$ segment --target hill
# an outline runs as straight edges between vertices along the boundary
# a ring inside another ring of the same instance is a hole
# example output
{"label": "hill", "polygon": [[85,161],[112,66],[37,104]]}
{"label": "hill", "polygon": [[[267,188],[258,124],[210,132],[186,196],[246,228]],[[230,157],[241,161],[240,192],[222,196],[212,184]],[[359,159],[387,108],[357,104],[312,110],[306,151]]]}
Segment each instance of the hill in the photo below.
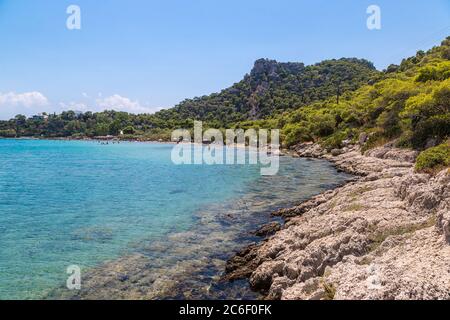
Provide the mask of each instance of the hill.
{"label": "hill", "polygon": [[174,122],[180,123],[187,119],[207,121],[210,126],[218,128],[227,127],[239,121],[263,119],[313,102],[337,96],[344,92],[357,89],[376,77],[378,73],[371,62],[354,58],[349,59],[343,58],[338,60],[327,60],[311,66],[306,66],[302,63],[280,63],[274,60],[262,59],[256,61],[253,68],[249,74],[245,75],[244,79],[230,87],[218,93],[192,99],[185,100],[173,108],[156,113],[155,116],[169,123]]}
{"label": "hill", "polygon": [[394,140],[397,146],[422,150],[443,144],[450,136],[450,36],[441,43],[427,52],[419,51],[415,56],[404,59],[400,65],[392,65],[382,72],[377,72],[370,62],[353,58],[349,59],[329,60],[310,66],[299,63],[280,63],[273,60],[261,59],[256,61],[252,70],[239,82],[221,92],[198,98],[185,100],[173,108],[152,114],[135,115],[122,112],[109,111],[79,114],[69,110],[61,114],[29,118],[19,115],[8,121],[0,121],[0,136],[9,137],[33,136],[46,137],[87,137],[124,134],[121,138],[146,140],[169,139],[173,128],[191,128],[194,120],[206,121],[204,127],[277,128],[281,128],[283,145],[289,147],[302,142],[311,141],[318,142],[328,149],[341,148],[344,140],[355,141],[363,137],[367,140],[366,149]]}

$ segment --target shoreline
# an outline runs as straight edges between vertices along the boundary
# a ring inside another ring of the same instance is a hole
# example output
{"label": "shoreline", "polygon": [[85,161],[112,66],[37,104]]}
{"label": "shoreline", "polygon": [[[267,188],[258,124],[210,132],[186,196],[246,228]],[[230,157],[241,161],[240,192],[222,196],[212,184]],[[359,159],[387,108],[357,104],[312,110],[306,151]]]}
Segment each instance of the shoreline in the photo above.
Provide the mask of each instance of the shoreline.
{"label": "shoreline", "polygon": [[[35,141],[69,141],[92,142],[106,142],[119,143],[123,142],[134,143],[143,143],[166,144],[174,145],[181,144],[188,144],[197,145],[200,143],[192,142],[182,142],[178,143],[173,141],[145,140],[133,139],[117,139],[116,137],[113,139],[83,138],[81,139],[71,138],[57,137],[51,138],[47,137],[43,138],[35,137],[16,137],[12,138],[8,137],[0,137],[0,140],[11,140],[28,141],[26,140]],[[234,143],[233,147],[239,149],[257,150],[258,148],[248,145]],[[280,148],[279,156],[281,157],[287,155],[292,156],[291,152],[287,149]],[[267,148],[260,148],[267,151],[270,150],[270,144]],[[200,145],[204,146],[213,145],[209,144],[201,143]],[[227,147],[227,145],[223,143],[222,147]]]}
{"label": "shoreline", "polygon": [[24,141],[28,140],[33,141],[77,141],[84,142],[82,141],[91,142],[126,142],[147,143],[151,143],[172,144],[176,144],[176,142],[169,141],[147,140],[122,139],[117,139],[117,136],[113,139],[86,138],[82,138],[78,139],[77,138],[55,137],[0,137],[0,140],[15,140]]}
{"label": "shoreline", "polygon": [[[340,185],[347,179],[347,175],[339,174],[327,161],[318,161],[312,164],[292,158],[282,160],[287,164],[285,174],[270,178],[259,178],[248,186],[249,190],[242,194],[225,202],[215,203],[195,212],[196,228],[185,232],[170,234],[155,243],[143,243],[143,248],[99,265],[83,273],[83,287],[81,292],[73,295],[63,289],[48,294],[48,299],[60,298],[69,299],[163,299],[260,299],[260,294],[250,290],[246,280],[229,283],[220,280],[226,266],[226,262],[230,255],[240,247],[258,241],[270,232],[269,230],[251,231],[271,220],[275,227],[279,224],[280,218],[271,216],[272,211],[298,203],[298,199],[306,199],[325,190],[324,184],[330,187]],[[310,173],[293,177],[292,173],[298,172],[299,167],[308,166]],[[300,183],[305,179],[305,188],[296,188],[291,187]],[[322,174],[322,179],[316,179],[318,174]],[[267,179],[271,181],[269,189]]]}
{"label": "shoreline", "polygon": [[[116,139],[105,140],[92,138],[75,139],[71,138],[48,138],[22,137],[16,138],[0,137],[0,140],[7,140],[30,141],[66,141],[89,142],[95,142],[106,145],[109,144],[132,143],[153,144],[159,144],[176,145],[191,144],[192,146],[199,145],[204,147],[212,145],[203,143],[201,144],[193,142],[181,142],[179,143],[171,141],[142,140]],[[262,151],[267,152],[268,155],[272,155],[282,157],[287,156],[296,157],[290,150],[286,149],[280,147],[278,153],[274,155],[271,150],[270,145],[265,148],[253,147],[254,146],[239,144],[235,143],[231,148],[237,150],[247,149],[245,151]],[[225,144],[220,146],[224,148],[230,148]]]}
{"label": "shoreline", "polygon": [[[300,157],[326,159],[338,169],[353,175],[355,179],[333,190],[329,190],[294,207],[279,210],[272,215],[284,218],[285,223],[280,230],[274,230],[274,234],[256,244],[244,248],[228,261],[224,280],[229,281],[248,279],[252,289],[260,293],[267,299],[318,299],[322,300],[343,299],[450,299],[450,237],[450,175],[447,168],[435,176],[415,173],[413,167],[417,155],[414,151],[394,148],[390,145],[371,150],[362,155],[359,146],[346,147],[333,155],[326,152],[317,144],[300,144],[293,151]],[[270,229],[270,223],[263,228]]]}
{"label": "shoreline", "polygon": [[[112,298],[137,299],[159,299],[164,296],[173,299],[226,299],[229,292],[243,294],[243,299],[322,299],[450,299],[450,218],[450,171],[444,170],[434,176],[416,173],[413,166],[418,152],[404,149],[397,149],[389,145],[373,149],[362,155],[358,145],[350,145],[337,152],[327,153],[317,144],[306,143],[282,152],[293,158],[321,159],[331,164],[337,171],[350,174],[354,177],[314,196],[308,196],[299,204],[291,207],[281,206],[275,211],[263,211],[259,217],[248,215],[239,217],[226,214],[215,218],[214,211],[204,212],[197,216],[206,231],[211,223],[216,226],[214,232],[185,233],[168,235],[180,243],[186,243],[188,251],[197,250],[207,242],[208,258],[201,259],[189,257],[178,261],[168,274],[153,266],[149,267],[149,258],[138,251],[90,270],[86,278],[88,285],[86,296],[64,296],[69,299],[108,299]],[[200,273],[207,268],[219,271],[217,282],[211,283],[211,295],[200,293],[198,289],[188,294],[196,276],[205,277]],[[176,252],[180,249],[160,242],[156,248]],[[234,239],[234,245],[222,248],[223,234],[228,234],[225,238]],[[148,281],[161,292],[156,294],[148,289]],[[257,197],[271,202],[265,192]],[[160,255],[159,259],[168,259],[169,253]],[[136,288],[134,283],[145,283],[142,288]],[[247,226],[236,233],[242,223]],[[254,295],[247,292],[245,288],[251,288]],[[56,298],[52,293],[47,299]],[[252,208],[255,213],[262,209]],[[251,244],[245,244],[252,237]],[[239,249],[239,243],[246,246]]]}

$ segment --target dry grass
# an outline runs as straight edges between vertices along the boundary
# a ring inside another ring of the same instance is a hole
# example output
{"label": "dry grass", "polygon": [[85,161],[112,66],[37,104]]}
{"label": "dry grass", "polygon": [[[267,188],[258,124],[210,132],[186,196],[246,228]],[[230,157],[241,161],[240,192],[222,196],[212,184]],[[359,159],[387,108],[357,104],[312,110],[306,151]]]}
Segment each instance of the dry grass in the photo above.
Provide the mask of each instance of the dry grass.
{"label": "dry grass", "polygon": [[365,209],[365,208],[362,204],[358,203],[353,203],[343,209],[344,212],[348,212],[361,211]]}
{"label": "dry grass", "polygon": [[322,285],[325,292],[325,300],[334,300],[336,293],[336,289],[334,285],[333,284],[329,284],[324,281],[323,281]]}
{"label": "dry grass", "polygon": [[375,190],[375,188],[374,186],[366,185],[367,186],[363,186],[354,191],[350,193],[350,196],[356,197],[367,192],[369,192]]}
{"label": "dry grass", "polygon": [[370,237],[371,245],[369,250],[370,252],[374,251],[379,248],[380,245],[388,238],[392,236],[401,236],[407,234],[411,234],[419,230],[431,227],[436,224],[436,216],[432,215],[429,219],[421,223],[406,225],[397,227],[392,229],[386,230],[379,232],[374,232]]}

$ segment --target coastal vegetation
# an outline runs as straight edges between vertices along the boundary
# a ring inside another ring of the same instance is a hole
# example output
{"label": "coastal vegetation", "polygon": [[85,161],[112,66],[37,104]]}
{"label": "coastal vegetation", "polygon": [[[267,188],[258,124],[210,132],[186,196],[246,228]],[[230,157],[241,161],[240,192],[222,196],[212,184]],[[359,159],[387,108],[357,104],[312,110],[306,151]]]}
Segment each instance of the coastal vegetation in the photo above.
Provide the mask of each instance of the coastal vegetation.
{"label": "coastal vegetation", "polygon": [[435,147],[430,148],[424,151],[418,156],[416,166],[416,170],[424,172],[436,172],[443,168],[450,166],[450,140],[447,142]]}
{"label": "coastal vegetation", "polygon": [[89,137],[111,135],[116,136],[122,133],[129,138],[139,138],[147,140],[158,139],[168,140],[173,129],[184,128],[191,129],[195,120],[203,120],[205,128],[228,128],[247,120],[267,119],[288,110],[292,110],[328,98],[339,99],[341,94],[349,90],[354,90],[378,77],[379,73],[369,61],[357,59],[349,59],[329,60],[310,66],[299,63],[279,63],[273,60],[260,59],[256,61],[253,70],[244,79],[219,93],[186,100],[173,108],[155,113],[134,115],[123,112],[107,111],[97,113],[68,111],[57,114],[43,114],[29,118],[19,115],[8,121],[0,121],[0,136],[9,137]]}
{"label": "coastal vegetation", "polygon": [[377,82],[363,86],[355,91],[347,91],[338,102],[332,99],[319,101],[293,111],[285,113],[268,120],[258,121],[250,123],[246,121],[245,126],[259,126],[263,127],[268,125],[282,128],[283,140],[284,144],[289,147],[300,142],[311,141],[319,142],[327,148],[340,148],[345,139],[357,140],[362,133],[366,134],[368,138],[366,148],[371,148],[389,141],[395,140],[398,147],[409,147],[420,150],[437,145],[445,140],[450,134],[450,61],[448,60],[450,47],[450,37],[439,46],[434,48],[427,52],[420,51],[413,57],[403,60],[400,66],[391,66],[380,76]]}
{"label": "coastal vegetation", "polygon": [[183,101],[173,108],[152,114],[136,115],[114,111],[77,113],[73,111],[67,111],[60,114],[44,114],[30,118],[20,115],[8,121],[0,121],[0,137],[63,137],[80,138],[110,135],[128,139],[157,140],[169,140],[171,131],[176,128],[192,128],[194,120],[204,121],[204,128],[281,128],[282,142],[285,147],[308,141],[318,142],[328,149],[342,148],[344,140],[356,142],[363,135],[366,141],[364,148],[368,149],[395,140],[395,146],[423,150],[437,146],[446,141],[450,135],[450,36],[441,43],[427,52],[418,51],[416,55],[403,60],[400,65],[392,65],[382,72],[377,71],[369,61],[353,58],[349,59],[329,60],[310,66],[299,63],[284,63],[263,59],[257,60],[253,69],[244,79],[219,93]]}

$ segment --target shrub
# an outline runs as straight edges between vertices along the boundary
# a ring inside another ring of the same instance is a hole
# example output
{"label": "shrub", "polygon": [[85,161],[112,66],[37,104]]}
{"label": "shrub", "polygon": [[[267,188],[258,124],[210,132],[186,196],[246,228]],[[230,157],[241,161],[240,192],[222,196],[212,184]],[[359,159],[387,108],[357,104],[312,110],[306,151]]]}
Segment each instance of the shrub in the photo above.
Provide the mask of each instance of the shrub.
{"label": "shrub", "polygon": [[311,135],[309,134],[310,130],[303,125],[305,124],[303,121],[297,124],[289,124],[284,127],[282,131],[283,135],[283,145],[287,147],[293,146],[297,143],[304,141],[311,141],[312,139]]}
{"label": "shrub", "polygon": [[437,110],[439,112],[450,112],[450,79],[447,80],[442,82],[433,92],[433,97],[436,104]]}
{"label": "shrub", "polygon": [[378,126],[384,130],[386,136],[389,137],[394,137],[400,134],[401,133],[401,129],[399,123],[400,118],[399,117],[398,113],[397,113],[393,111],[386,112],[386,111],[382,113],[381,113],[376,122]]}
{"label": "shrub", "polygon": [[4,130],[0,130],[0,137],[2,137],[11,138],[16,137],[16,131],[13,129],[8,129]]}
{"label": "shrub", "polygon": [[313,114],[309,120],[311,124],[311,130],[315,136],[320,137],[325,137],[330,135],[334,132],[336,125],[336,121],[335,116],[334,116],[330,114]]}
{"label": "shrub", "polygon": [[428,117],[445,113],[450,112],[450,79],[442,82],[435,86],[433,91],[429,93],[422,93],[412,97],[407,100],[405,105],[405,109],[402,113],[403,116],[412,117]]}
{"label": "shrub", "polygon": [[399,68],[399,66],[394,64],[392,64],[388,66],[386,70],[386,73],[391,73],[398,72]]}
{"label": "shrub", "polygon": [[406,131],[402,133],[402,134],[397,141],[396,140],[395,146],[399,148],[412,148],[412,142],[411,144],[412,135],[413,135],[412,131]]}
{"label": "shrub", "polygon": [[370,134],[368,139],[364,146],[363,146],[361,151],[364,152],[371,149],[382,146],[383,145],[389,142],[390,140],[385,134],[383,131],[376,131]]}
{"label": "shrub", "polygon": [[417,159],[416,166],[416,170],[420,172],[425,172],[432,173],[437,171],[443,168],[450,166],[450,142],[448,142],[435,147],[434,147],[422,152]]}
{"label": "shrub", "polygon": [[444,50],[443,48],[442,54],[442,58],[445,59],[450,60],[450,48],[445,48]]}
{"label": "shrub", "polygon": [[413,147],[417,149],[421,149],[425,147],[426,143],[429,138],[433,138],[439,141],[444,141],[450,134],[450,113],[446,113],[448,114],[434,116],[419,122],[417,125],[411,138],[411,142]]}
{"label": "shrub", "polygon": [[127,126],[127,127],[123,129],[123,134],[127,135],[131,135],[135,134],[135,129],[131,126]]}
{"label": "shrub", "polygon": [[339,149],[343,147],[343,146],[342,142],[348,138],[348,134],[346,132],[340,131],[339,131],[330,136],[321,143],[321,145],[329,151],[333,149]]}
{"label": "shrub", "polygon": [[76,133],[72,135],[71,138],[74,139],[82,139],[86,136],[82,133]]}
{"label": "shrub", "polygon": [[450,78],[450,62],[446,61],[442,62],[435,66],[426,66],[418,70],[419,75],[415,78],[417,82],[438,81],[442,81],[446,79]]}
{"label": "shrub", "polygon": [[172,133],[170,129],[152,129],[144,134],[144,139],[150,141],[156,141],[160,140],[167,141],[171,141],[171,135]]}

